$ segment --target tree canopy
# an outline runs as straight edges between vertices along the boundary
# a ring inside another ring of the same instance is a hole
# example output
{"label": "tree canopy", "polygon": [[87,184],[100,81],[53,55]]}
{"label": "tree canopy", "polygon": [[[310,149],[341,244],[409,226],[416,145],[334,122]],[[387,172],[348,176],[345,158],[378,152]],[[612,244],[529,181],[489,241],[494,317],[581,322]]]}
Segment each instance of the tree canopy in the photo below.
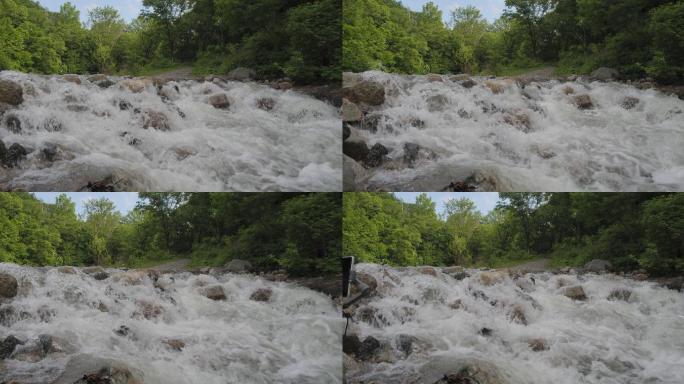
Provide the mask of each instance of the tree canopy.
{"label": "tree canopy", "polygon": [[374,69],[402,73],[506,73],[521,69],[544,65],[556,65],[560,73],[588,73],[602,65],[616,68],[626,79],[650,76],[663,83],[684,82],[684,1],[669,0],[505,0],[506,9],[503,15],[493,23],[487,22],[476,7],[458,7],[451,13],[448,24],[442,21],[442,13],[433,2],[426,3],[420,12],[412,11],[395,0],[344,0],[343,23],[343,69],[356,72]]}
{"label": "tree canopy", "polygon": [[338,271],[341,246],[341,193],[141,193],[136,208],[124,216],[116,210],[114,204],[105,196],[86,202],[81,216],[77,215],[75,205],[66,194],[60,195],[54,204],[42,202],[29,193],[0,193],[0,262],[11,262],[30,265],[99,265],[136,266],[173,257],[189,257],[197,265],[222,265],[234,258],[247,260],[261,269],[283,268],[294,274],[315,274]]}
{"label": "tree canopy", "polygon": [[89,11],[87,23],[81,24],[79,11],[70,3],[64,3],[59,12],[50,12],[31,0],[0,0],[0,69],[4,69],[51,74],[76,73],[112,73],[134,75],[183,64],[193,66],[197,74],[222,74],[238,67],[252,67],[261,77],[274,78],[288,76],[301,83],[310,83],[338,81],[340,77],[341,44],[340,19],[341,6],[338,0],[302,0],[286,1],[264,0],[144,0],[141,15],[130,23],[124,22],[118,10],[111,6],[98,7]]}
{"label": "tree canopy", "polygon": [[476,210],[473,202],[467,198],[447,201],[440,214],[435,211],[435,203],[425,194],[420,195],[414,203],[406,203],[389,193],[352,193],[344,195],[343,240],[343,254],[357,256],[361,261],[397,265],[455,265],[497,267],[537,257],[550,257],[556,265],[581,265],[594,258],[610,260],[618,269],[629,270],[643,268],[655,274],[674,274],[684,272],[684,195],[655,193],[501,193],[497,207],[485,215]]}

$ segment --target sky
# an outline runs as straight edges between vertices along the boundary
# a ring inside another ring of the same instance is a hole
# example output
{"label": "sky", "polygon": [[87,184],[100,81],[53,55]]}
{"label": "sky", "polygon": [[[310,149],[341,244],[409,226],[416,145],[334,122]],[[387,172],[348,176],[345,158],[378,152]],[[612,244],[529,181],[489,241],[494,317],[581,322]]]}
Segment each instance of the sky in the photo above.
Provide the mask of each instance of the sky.
{"label": "sky", "polygon": [[[126,22],[130,22],[138,16],[142,7],[142,0],[69,0],[80,11],[81,21],[86,22],[88,18],[88,11],[96,7],[101,6],[109,5],[117,9]],[[68,1],[66,0],[38,0],[39,3],[51,11],[59,11],[61,5]]]}
{"label": "sky", "polygon": [[[450,11],[458,7],[474,6],[480,10],[483,15],[489,22],[493,22],[501,16],[505,7],[505,0],[432,0],[432,2],[436,4],[443,13],[445,21],[450,21]],[[423,0],[402,0],[402,3],[413,10],[420,11],[427,1]]]}
{"label": "sky", "polygon": [[[471,193],[445,192],[429,192],[428,195],[437,205],[436,209],[438,213],[442,213],[444,209],[444,203],[451,199],[468,198],[474,202],[477,208],[483,215],[488,213],[494,209],[499,198],[498,193],[483,192]],[[417,196],[420,195],[420,192],[398,192],[394,195],[405,202],[414,203]]]}
{"label": "sky", "polygon": [[[84,203],[90,200],[105,197],[114,202],[116,209],[125,215],[134,208],[138,199],[138,193],[132,193],[122,192],[112,193],[77,192],[79,193],[65,193],[70,197],[72,201],[76,203],[77,213],[82,215],[83,211]],[[48,203],[54,203],[57,197],[63,193],[49,192],[33,193],[39,199]]]}

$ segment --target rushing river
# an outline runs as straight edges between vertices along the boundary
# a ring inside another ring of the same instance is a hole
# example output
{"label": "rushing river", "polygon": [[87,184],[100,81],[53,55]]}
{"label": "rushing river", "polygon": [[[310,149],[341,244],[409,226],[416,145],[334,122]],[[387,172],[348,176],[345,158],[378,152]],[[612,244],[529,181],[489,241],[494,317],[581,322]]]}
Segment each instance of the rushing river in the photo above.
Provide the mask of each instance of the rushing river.
{"label": "rushing river", "polygon": [[[660,287],[651,282],[633,280],[610,274],[560,275],[541,273],[512,276],[503,273],[472,270],[443,272],[438,269],[397,269],[370,264],[359,264],[356,271],[373,277],[378,287],[374,296],[361,303],[355,312],[355,323],[350,328],[362,341],[371,336],[380,342],[370,351],[366,346],[364,361],[347,364],[348,383],[403,383],[556,384],[599,383],[607,384],[684,383],[684,293]],[[449,381],[440,381],[446,374],[472,373]],[[575,292],[575,299],[565,296],[567,292]]]}
{"label": "rushing river", "polygon": [[[29,151],[26,161],[11,169],[0,169],[0,189],[39,191],[78,191],[103,180],[118,191],[341,191],[340,120],[338,110],[332,105],[295,91],[279,91],[258,83],[178,81],[166,83],[160,90],[147,82],[139,89],[138,79],[133,80],[133,87],[122,86],[119,78],[109,78],[116,84],[103,88],[89,81],[87,76],[79,77],[80,84],[53,77],[0,71],[0,80],[9,80],[22,85],[24,102],[15,110],[6,113],[0,119],[0,138],[7,147],[17,142]],[[215,108],[210,101],[210,97],[218,97],[220,108]]]}
{"label": "rushing river", "polygon": [[[524,86],[510,79],[471,78],[474,82],[465,86],[462,78],[395,75],[372,71],[348,76],[356,81],[367,80],[384,84],[386,95],[384,104],[369,108],[366,118],[372,129],[361,132],[368,138],[369,146],[379,143],[388,148],[390,161],[369,171],[368,179],[359,189],[408,190],[442,190],[452,182],[464,180],[482,190],[517,191],[684,191],[684,101],[653,89],[645,90],[615,82],[602,83],[583,80],[564,82],[554,80],[528,83]],[[406,143],[418,144],[422,149],[410,166],[397,163],[406,159]]]}
{"label": "rushing river", "polygon": [[[85,374],[83,366],[99,366],[92,359],[119,362],[145,384],[308,383],[342,383],[342,355],[340,340],[344,325],[338,308],[326,295],[283,282],[271,282],[252,275],[194,275],[188,272],[168,273],[156,276],[137,271],[107,270],[108,277],[80,269],[64,273],[55,269],[22,267],[11,264],[0,264],[0,272],[11,273],[19,282],[18,296],[0,307],[0,341],[10,335],[22,341],[10,357],[0,361],[0,382],[16,382],[25,384],[72,383]],[[52,337],[52,346],[47,348],[42,335]],[[214,300],[207,298],[220,296],[221,288],[225,298]],[[270,290],[270,297],[263,297],[263,289]],[[262,288],[262,298],[252,297]]]}

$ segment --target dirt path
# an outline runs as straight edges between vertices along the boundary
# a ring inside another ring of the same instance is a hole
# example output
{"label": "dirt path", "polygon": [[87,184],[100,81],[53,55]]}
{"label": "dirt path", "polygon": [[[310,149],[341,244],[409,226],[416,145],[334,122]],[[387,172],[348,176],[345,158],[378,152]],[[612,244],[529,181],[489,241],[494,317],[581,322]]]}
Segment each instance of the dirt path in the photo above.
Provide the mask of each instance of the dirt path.
{"label": "dirt path", "polygon": [[532,272],[530,273],[542,272],[550,270],[549,263],[549,259],[538,259],[531,261],[514,266],[508,268],[509,271],[522,272]]}
{"label": "dirt path", "polygon": [[187,270],[187,267],[190,262],[190,259],[178,259],[172,261],[155,266],[148,269],[153,269],[162,272],[169,272],[182,271]]}
{"label": "dirt path", "polygon": [[202,77],[193,75],[191,67],[183,67],[149,77],[159,79],[170,81],[189,80],[195,80],[202,79]]}

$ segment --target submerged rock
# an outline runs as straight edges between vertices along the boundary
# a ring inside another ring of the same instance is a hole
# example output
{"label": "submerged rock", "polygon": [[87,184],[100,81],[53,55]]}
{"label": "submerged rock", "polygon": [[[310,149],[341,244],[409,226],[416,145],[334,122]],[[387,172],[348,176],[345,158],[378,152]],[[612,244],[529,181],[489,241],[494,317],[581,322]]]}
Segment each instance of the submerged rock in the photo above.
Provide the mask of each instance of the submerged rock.
{"label": "submerged rock", "polygon": [[376,352],[378,352],[381,346],[381,344],[377,339],[372,336],[367,336],[363,341],[359,347],[358,352],[357,350],[356,356],[359,360],[366,361],[370,360]]}
{"label": "submerged rock", "polygon": [[22,122],[19,117],[14,114],[8,114],[5,119],[5,124],[8,130],[13,133],[18,134],[22,132]]}
{"label": "submerged rock", "polygon": [[3,161],[3,165],[10,168],[16,167],[20,162],[26,159],[28,152],[23,146],[17,143],[13,143],[7,150],[5,154],[4,159],[0,159]]}
{"label": "submerged rock", "polygon": [[537,352],[548,350],[550,349],[546,340],[542,338],[534,338],[536,339],[532,339],[528,340],[528,344],[531,350]]}
{"label": "submerged rock", "polygon": [[583,94],[585,95],[580,95],[574,96],[573,101],[573,102],[577,107],[578,109],[582,110],[586,110],[593,109],[594,107],[593,101],[589,95]]}
{"label": "submerged rock", "polygon": [[272,111],[274,108],[276,104],[275,100],[271,98],[261,98],[257,100],[257,108],[261,109],[265,111]]}
{"label": "submerged rock", "polygon": [[269,301],[273,293],[271,288],[260,288],[256,290],[250,295],[250,300],[257,301],[265,302]]}
{"label": "submerged rock", "polygon": [[182,340],[176,339],[170,339],[162,341],[162,343],[166,344],[169,348],[175,351],[182,351],[186,344]]}
{"label": "submerged rock", "polygon": [[105,359],[83,354],[72,357],[67,364],[61,376],[50,384],[144,384],[142,372],[128,366],[122,362],[110,359]]}
{"label": "submerged rock", "polygon": [[623,99],[620,104],[621,107],[627,110],[631,110],[632,109],[638,105],[640,101],[638,98],[628,96],[624,98]]}
{"label": "submerged rock", "polygon": [[372,168],[380,166],[384,161],[386,156],[389,152],[387,148],[379,143],[377,143],[371,147],[366,158],[365,163],[368,168]]}
{"label": "submerged rock", "polygon": [[361,342],[357,334],[352,334],[348,335],[343,335],[343,353],[351,355],[356,355],[361,347]]}
{"label": "submerged rock", "polygon": [[8,335],[4,340],[0,341],[0,360],[4,359],[10,356],[18,345],[22,345],[25,343],[12,335]]}
{"label": "submerged rock", "polygon": [[146,129],[152,128],[156,130],[165,131],[170,130],[170,126],[168,118],[162,113],[151,110],[145,110],[143,114],[143,128]]}
{"label": "submerged rock", "polygon": [[344,155],[348,156],[353,159],[360,162],[365,161],[370,151],[366,139],[362,136],[359,133],[356,129],[350,128],[350,136],[343,143],[343,151]]}
{"label": "submerged rock", "polygon": [[611,301],[615,301],[619,300],[623,301],[628,302],[632,294],[633,293],[629,290],[625,289],[615,289],[610,292],[610,293],[607,298],[607,300]]}

